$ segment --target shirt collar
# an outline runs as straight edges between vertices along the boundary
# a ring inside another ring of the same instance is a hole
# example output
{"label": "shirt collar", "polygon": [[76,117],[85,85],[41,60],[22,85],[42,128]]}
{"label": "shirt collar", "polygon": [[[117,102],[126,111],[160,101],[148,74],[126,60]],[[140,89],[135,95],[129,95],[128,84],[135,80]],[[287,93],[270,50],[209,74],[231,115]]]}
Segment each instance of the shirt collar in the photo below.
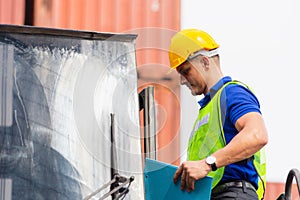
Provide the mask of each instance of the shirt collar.
{"label": "shirt collar", "polygon": [[225,84],[230,81],[232,81],[232,78],[228,76],[226,76],[224,77],[218,81],[215,85],[211,87],[210,91],[199,101],[198,100],[198,104],[201,106],[199,107],[204,107],[213,97],[221,87]]}

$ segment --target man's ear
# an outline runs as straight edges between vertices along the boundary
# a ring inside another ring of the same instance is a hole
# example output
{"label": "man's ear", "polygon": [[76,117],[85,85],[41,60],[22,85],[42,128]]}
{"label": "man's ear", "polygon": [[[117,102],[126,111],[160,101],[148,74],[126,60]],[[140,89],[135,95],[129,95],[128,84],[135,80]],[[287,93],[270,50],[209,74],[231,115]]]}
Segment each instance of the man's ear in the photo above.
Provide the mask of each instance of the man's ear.
{"label": "man's ear", "polygon": [[207,70],[209,68],[210,62],[209,58],[205,56],[202,56],[201,61],[203,64],[205,70]]}

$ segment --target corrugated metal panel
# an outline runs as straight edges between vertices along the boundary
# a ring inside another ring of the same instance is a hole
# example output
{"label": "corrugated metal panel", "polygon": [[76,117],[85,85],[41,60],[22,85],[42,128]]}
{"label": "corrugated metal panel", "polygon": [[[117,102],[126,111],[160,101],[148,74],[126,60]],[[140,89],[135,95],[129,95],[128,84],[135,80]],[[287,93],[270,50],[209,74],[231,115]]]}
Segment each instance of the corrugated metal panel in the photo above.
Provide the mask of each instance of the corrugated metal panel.
{"label": "corrugated metal panel", "polygon": [[13,24],[20,25],[24,24],[25,14],[25,0],[0,0],[0,24]]}
{"label": "corrugated metal panel", "polygon": [[83,0],[35,0],[35,19],[34,24],[37,26],[41,26],[61,28],[80,29],[86,29],[95,31],[116,32],[120,32],[127,31],[131,29],[147,27],[155,27],[166,28],[176,30],[180,29],[180,0],[109,0],[111,1],[103,0],[91,0],[87,1]]}
{"label": "corrugated metal panel", "polygon": [[106,32],[113,32],[134,33],[138,34],[136,48],[137,62],[139,77],[139,87],[142,88],[148,84],[155,84],[155,98],[162,112],[158,111],[158,121],[163,122],[160,126],[158,132],[158,146],[160,150],[158,153],[158,159],[170,163],[179,164],[179,154],[180,150],[179,139],[180,110],[179,105],[179,81],[176,73],[171,73],[167,74],[169,67],[167,52],[169,42],[172,35],[175,31],[180,29],[180,0],[91,0],[87,1],[81,0],[47,0],[35,0],[35,18],[34,25],[38,26],[87,30]]}

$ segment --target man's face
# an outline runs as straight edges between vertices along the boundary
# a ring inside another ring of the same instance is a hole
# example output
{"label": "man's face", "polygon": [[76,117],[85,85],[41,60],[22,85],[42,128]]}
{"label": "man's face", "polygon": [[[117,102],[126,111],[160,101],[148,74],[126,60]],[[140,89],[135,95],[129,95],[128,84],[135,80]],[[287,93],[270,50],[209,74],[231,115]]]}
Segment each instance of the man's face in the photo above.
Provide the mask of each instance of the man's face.
{"label": "man's face", "polygon": [[191,91],[192,95],[196,96],[197,95],[205,94],[207,86],[204,78],[202,73],[201,72],[201,62],[198,60],[194,61],[196,62],[188,62],[188,61],[182,64],[176,68],[177,72],[180,74],[181,84],[182,85],[186,85]]}

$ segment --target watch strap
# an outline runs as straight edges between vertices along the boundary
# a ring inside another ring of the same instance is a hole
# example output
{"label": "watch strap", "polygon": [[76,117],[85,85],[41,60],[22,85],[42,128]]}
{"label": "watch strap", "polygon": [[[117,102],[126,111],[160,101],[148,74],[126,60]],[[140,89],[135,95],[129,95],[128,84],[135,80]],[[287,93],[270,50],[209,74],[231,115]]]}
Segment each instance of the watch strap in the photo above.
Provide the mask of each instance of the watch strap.
{"label": "watch strap", "polygon": [[210,165],[212,169],[212,171],[216,171],[217,169],[216,163],[214,163],[210,164]]}

